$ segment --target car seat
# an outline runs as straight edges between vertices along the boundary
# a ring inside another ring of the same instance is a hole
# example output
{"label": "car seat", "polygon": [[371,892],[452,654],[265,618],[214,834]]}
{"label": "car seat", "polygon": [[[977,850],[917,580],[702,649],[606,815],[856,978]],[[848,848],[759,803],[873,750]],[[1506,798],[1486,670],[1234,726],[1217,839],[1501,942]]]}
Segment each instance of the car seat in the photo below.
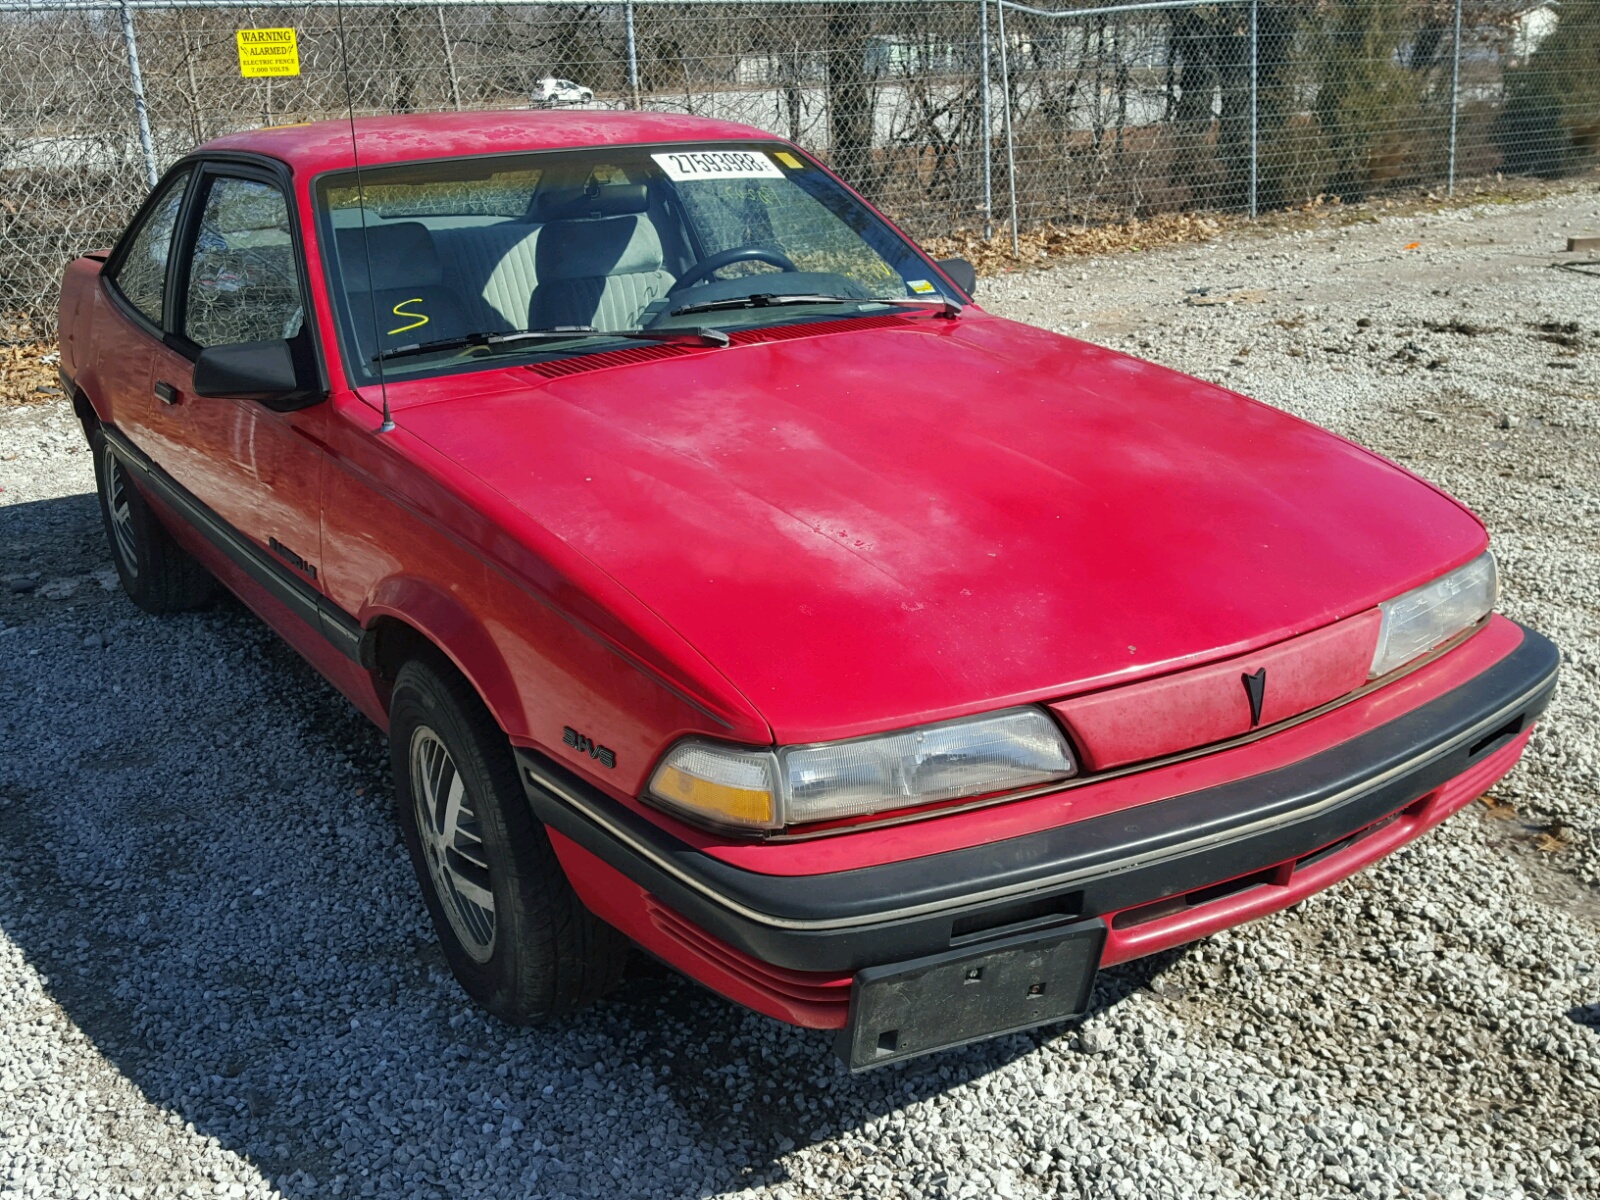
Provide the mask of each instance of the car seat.
{"label": "car seat", "polygon": [[454,337],[470,332],[465,306],[457,292],[443,282],[443,268],[430,232],[419,222],[402,222],[336,230],[340,269],[362,358],[370,360],[374,354],[406,345]]}
{"label": "car seat", "polygon": [[648,194],[644,184],[588,185],[543,193],[536,202],[536,214],[544,221],[537,244],[537,286],[530,309],[530,328],[588,324],[605,331],[636,329],[646,308],[664,296],[675,277],[665,269],[662,242],[647,212]]}

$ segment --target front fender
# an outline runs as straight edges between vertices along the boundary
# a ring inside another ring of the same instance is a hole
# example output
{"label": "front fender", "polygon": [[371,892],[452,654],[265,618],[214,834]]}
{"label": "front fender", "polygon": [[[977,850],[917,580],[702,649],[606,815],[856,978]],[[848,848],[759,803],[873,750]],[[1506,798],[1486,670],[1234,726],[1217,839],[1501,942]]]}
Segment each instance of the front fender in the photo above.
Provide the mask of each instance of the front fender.
{"label": "front fender", "polygon": [[377,644],[388,618],[410,628],[445,655],[475,689],[509,737],[529,738],[517,684],[495,639],[460,599],[435,582],[401,575],[381,581],[357,617],[365,633],[362,653],[369,666],[379,666],[383,649]]}

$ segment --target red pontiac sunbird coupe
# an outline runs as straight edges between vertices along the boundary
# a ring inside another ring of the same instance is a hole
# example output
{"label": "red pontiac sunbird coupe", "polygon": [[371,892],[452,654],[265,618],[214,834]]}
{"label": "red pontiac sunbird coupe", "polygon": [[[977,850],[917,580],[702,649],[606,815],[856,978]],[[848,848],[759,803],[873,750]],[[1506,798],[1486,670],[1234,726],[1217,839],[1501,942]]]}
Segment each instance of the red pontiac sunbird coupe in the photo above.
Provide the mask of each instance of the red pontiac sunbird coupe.
{"label": "red pontiac sunbird coupe", "polygon": [[572,1011],[615,983],[631,941],[734,1001],[790,1023],[834,1030],[853,1069],[1082,1014],[1097,971],[1284,907],[1351,874],[1462,808],[1515,764],[1555,684],[1559,653],[1545,638],[1493,612],[1498,583],[1483,524],[1440,490],[1356,445],[1240,395],[1121,354],[983,313],[966,262],[935,262],[801,148],[742,125],[643,113],[494,113],[369,119],[332,123],[232,135],[203,146],[168,172],[114,249],[70,264],[61,300],[62,375],[92,444],[107,535],[126,591],[152,613],[198,605],[220,579],[389,735],[399,820],[445,954],[466,992],[506,1021],[534,1022]]}

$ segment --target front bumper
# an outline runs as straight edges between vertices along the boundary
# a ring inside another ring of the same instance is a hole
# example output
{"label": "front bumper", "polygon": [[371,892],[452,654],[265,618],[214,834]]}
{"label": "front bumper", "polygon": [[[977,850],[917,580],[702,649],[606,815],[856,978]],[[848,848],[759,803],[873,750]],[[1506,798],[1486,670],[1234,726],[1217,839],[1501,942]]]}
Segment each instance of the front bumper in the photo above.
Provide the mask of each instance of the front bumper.
{"label": "front bumper", "polygon": [[[789,877],[742,870],[702,852],[530,750],[518,750],[520,771],[533,811],[548,829],[579,894],[596,912],[659,953],[664,938],[691,953],[665,956],[738,1000],[779,999],[753,1006],[803,1024],[839,1026],[853,973],[1035,930],[1103,919],[1109,926],[1102,963],[1136,957],[1286,905],[1381,856],[1466,803],[1511,767],[1554,689],[1560,654],[1552,642],[1525,628],[1517,647],[1469,681],[1383,724],[1284,767],[1216,786],[1008,839],[852,870]],[[1263,898],[1256,890],[1275,884],[1278,892]]]}

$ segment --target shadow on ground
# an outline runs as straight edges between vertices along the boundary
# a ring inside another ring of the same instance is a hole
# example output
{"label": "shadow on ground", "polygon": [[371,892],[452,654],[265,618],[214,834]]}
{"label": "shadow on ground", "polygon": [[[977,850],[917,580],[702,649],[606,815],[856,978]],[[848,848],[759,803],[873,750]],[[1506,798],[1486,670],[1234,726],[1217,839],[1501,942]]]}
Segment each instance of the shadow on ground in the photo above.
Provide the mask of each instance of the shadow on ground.
{"label": "shadow on ground", "polygon": [[[0,507],[0,547],[37,577],[19,593],[1,588],[0,741],[0,925],[48,982],[48,990],[105,1057],[158,1107],[177,1113],[296,1195],[496,1194],[501,1188],[561,1195],[700,1195],[785,1178],[781,1156],[795,1145],[840,1137],[900,1107],[990,1073],[1047,1042],[1067,1048],[1061,1028],[1022,1034],[852,1077],[831,1057],[831,1035],[789,1028],[724,1001],[639,955],[618,992],[574,1020],[538,1030],[508,1028],[478,1012],[448,977],[393,825],[383,737],[236,601],[224,597],[196,614],[151,619],[93,579],[106,562],[92,496]],[[1165,957],[1104,972],[1095,1006],[1114,1005],[1171,962]]]}

